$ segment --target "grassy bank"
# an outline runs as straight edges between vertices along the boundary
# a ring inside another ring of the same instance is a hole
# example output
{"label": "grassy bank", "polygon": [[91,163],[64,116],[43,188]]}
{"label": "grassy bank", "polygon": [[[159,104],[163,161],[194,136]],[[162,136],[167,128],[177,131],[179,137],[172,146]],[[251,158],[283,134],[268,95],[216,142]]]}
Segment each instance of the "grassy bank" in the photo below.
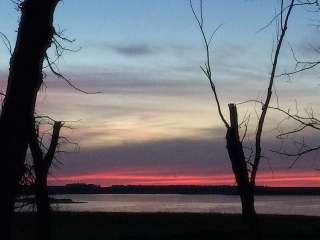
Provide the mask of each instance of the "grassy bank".
{"label": "grassy bank", "polygon": [[[151,214],[140,213],[136,214],[132,213],[55,213],[53,216],[53,226],[52,233],[53,239],[66,240],[92,240],[97,239],[120,240],[124,239],[131,240],[139,239],[162,240],[170,239],[175,240],[234,239],[246,239],[246,228],[242,222],[241,216],[237,215],[213,214],[193,214],[187,213],[179,214],[149,213]],[[259,228],[263,239],[300,239],[320,239],[320,217],[260,215],[259,218]],[[23,240],[33,239],[33,220],[34,216],[31,214],[18,214],[16,218],[16,226],[14,232],[18,240]]]}

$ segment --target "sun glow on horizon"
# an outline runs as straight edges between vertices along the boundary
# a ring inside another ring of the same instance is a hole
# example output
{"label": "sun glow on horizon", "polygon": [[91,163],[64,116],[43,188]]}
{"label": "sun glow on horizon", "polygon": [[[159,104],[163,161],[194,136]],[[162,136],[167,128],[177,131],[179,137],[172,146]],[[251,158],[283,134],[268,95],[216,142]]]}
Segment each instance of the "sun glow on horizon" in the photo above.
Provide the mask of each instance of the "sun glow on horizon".
{"label": "sun glow on horizon", "polygon": [[[98,184],[102,186],[119,185],[235,185],[235,181],[232,174],[213,174],[209,175],[193,174],[154,174],[148,174],[148,171],[141,174],[137,173],[130,173],[130,171],[114,171],[112,172],[101,172],[81,175],[61,176],[52,176],[49,180],[49,184],[54,185],[61,185],[71,183],[89,183]],[[311,187],[320,187],[320,174],[316,171],[297,171],[287,172],[283,171],[274,173],[266,172],[261,172],[257,177],[257,181],[256,185],[271,186],[296,187],[300,186]]]}

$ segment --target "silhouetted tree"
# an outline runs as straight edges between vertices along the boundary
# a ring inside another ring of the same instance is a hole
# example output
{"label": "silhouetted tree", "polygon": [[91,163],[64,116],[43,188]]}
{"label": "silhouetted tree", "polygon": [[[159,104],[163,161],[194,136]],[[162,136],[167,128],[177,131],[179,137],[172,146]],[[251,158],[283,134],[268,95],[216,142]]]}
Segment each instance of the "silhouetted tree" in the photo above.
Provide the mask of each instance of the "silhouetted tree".
{"label": "silhouetted tree", "polygon": [[51,45],[54,32],[53,23],[53,17],[55,9],[59,0],[25,0],[18,5],[21,11],[21,15],[16,44],[11,57],[7,88],[0,118],[0,157],[2,174],[0,176],[0,186],[1,190],[0,207],[0,232],[2,239],[10,239],[11,221],[15,198],[20,180],[24,172],[24,164],[27,148],[32,135],[31,129],[34,113],[35,104],[38,91],[43,81],[42,69],[47,50]]}
{"label": "silhouetted tree", "polygon": [[63,125],[62,121],[54,121],[50,144],[45,155],[42,149],[43,142],[39,139],[39,126],[33,120],[32,138],[31,136],[30,147],[32,155],[35,177],[35,189],[37,212],[36,216],[37,226],[37,239],[50,239],[50,205],[48,193],[47,182],[48,173],[54,159],[59,140],[60,132]]}
{"label": "silhouetted tree", "polygon": [[[294,106],[287,109],[281,108],[279,105],[275,107],[269,107],[270,109],[275,110],[283,114],[285,117],[279,121],[277,128],[279,132],[277,138],[281,140],[280,148],[271,151],[275,153],[293,159],[289,166],[289,169],[293,168],[298,161],[300,159],[304,156],[314,152],[320,150],[320,145],[317,143],[308,143],[304,136],[306,132],[310,131],[317,133],[320,129],[320,122],[312,108],[305,108],[302,114],[299,109],[297,100]],[[319,60],[310,60],[302,59],[295,53],[294,49],[291,45],[290,48],[295,65],[293,70],[288,70],[278,75],[278,77],[287,77],[290,81],[296,74],[311,70],[319,66],[320,62]],[[300,1],[295,5],[308,7],[308,10],[312,12],[320,12],[320,4],[318,0],[311,1],[305,0],[307,1]],[[313,49],[315,53],[319,54],[320,52],[319,47],[309,46]],[[295,149],[289,151],[287,143],[290,143]],[[313,26],[319,30],[320,25],[317,21]],[[262,104],[261,102],[257,101],[255,102]]]}
{"label": "silhouetted tree", "polygon": [[210,84],[218,110],[219,115],[226,128],[226,135],[227,149],[232,168],[240,194],[242,206],[242,215],[248,219],[255,218],[256,214],[254,204],[254,193],[256,177],[261,157],[261,141],[264,124],[271,98],[274,80],[281,48],[287,31],[289,19],[293,9],[300,1],[290,0],[288,5],[285,5],[283,0],[281,2],[280,12],[275,16],[279,18],[279,22],[277,40],[274,53],[272,59],[272,67],[265,99],[262,103],[262,109],[258,119],[257,130],[255,136],[254,158],[252,162],[246,158],[243,143],[244,137],[240,137],[239,132],[239,125],[238,120],[237,105],[233,103],[229,103],[229,122],[225,117],[222,112],[220,103],[212,73],[210,48],[214,35],[218,28],[208,37],[204,29],[203,8],[202,0],[200,0],[200,14],[197,14],[193,6],[192,0],[189,0],[192,11],[199,27],[204,41],[206,56],[206,63],[201,68]]}

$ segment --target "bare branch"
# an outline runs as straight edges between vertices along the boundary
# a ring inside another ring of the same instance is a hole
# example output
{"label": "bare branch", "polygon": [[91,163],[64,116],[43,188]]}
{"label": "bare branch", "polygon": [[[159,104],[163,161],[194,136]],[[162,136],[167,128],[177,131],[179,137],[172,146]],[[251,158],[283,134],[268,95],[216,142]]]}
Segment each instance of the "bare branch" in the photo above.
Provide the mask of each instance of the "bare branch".
{"label": "bare branch", "polygon": [[[266,100],[264,102],[262,106],[262,111],[259,119],[258,126],[256,134],[255,146],[255,150],[254,165],[252,169],[252,172],[250,180],[251,184],[255,184],[255,181],[257,172],[261,157],[261,139],[263,127],[266,115],[272,95],[272,90],[279,56],[283,41],[287,31],[289,18],[290,16],[295,3],[295,0],[291,0],[291,2],[289,6],[284,20],[283,25],[279,39],[277,43],[277,45],[273,61],[272,69],[270,77],[269,83]],[[281,12],[285,11],[281,8]]]}
{"label": "bare branch", "polygon": [[66,83],[74,89],[85,94],[98,94],[102,92],[91,92],[85,91],[74,85],[71,81],[71,80],[68,79],[60,73],[54,69],[54,68],[47,55],[46,54],[46,58],[48,66],[52,73],[57,77],[64,80]]}
{"label": "bare branch", "polygon": [[13,53],[11,43],[9,39],[8,38],[4,33],[0,32],[0,35],[3,42],[8,51],[9,51],[10,55],[14,54]]}
{"label": "bare branch", "polygon": [[[295,153],[289,153],[282,151],[271,150],[271,151],[280,155],[286,156],[289,157],[295,157],[294,161],[290,164],[289,168],[293,168],[294,166],[301,157],[307,154],[315,151],[320,150],[320,146],[318,146],[314,147],[308,148],[304,150],[300,149],[301,150]],[[306,147],[305,145],[304,147]],[[301,148],[303,148],[302,146]]]}
{"label": "bare branch", "polygon": [[258,30],[257,32],[260,32],[264,30],[270,26],[279,18],[280,18],[281,24],[282,27],[283,25],[283,13],[291,7],[300,6],[314,6],[319,7],[319,2],[318,0],[312,1],[305,0],[307,1],[303,2],[305,1],[297,1],[297,3],[286,5],[288,6],[284,6],[283,0],[281,0],[281,6],[280,11],[276,13],[272,19],[265,25],[259,29]]}
{"label": "bare branch", "polygon": [[189,0],[190,7],[198,25],[202,35],[203,40],[204,40],[206,55],[206,62],[203,67],[201,65],[201,69],[204,73],[206,77],[209,81],[211,89],[213,93],[215,101],[216,102],[219,115],[226,128],[229,128],[229,125],[224,116],[221,109],[219,98],[217,93],[215,84],[213,79],[211,66],[210,47],[213,37],[218,30],[220,29],[221,25],[218,26],[213,32],[208,39],[204,29],[203,14],[203,9],[202,0],[200,0],[200,18],[196,13],[193,5],[192,0]]}
{"label": "bare branch", "polygon": [[277,77],[280,77],[285,76],[290,77],[298,73],[304,72],[305,71],[310,70],[316,67],[320,64],[320,61],[303,61],[298,59],[294,51],[292,46],[290,44],[290,48],[292,55],[292,56],[296,63],[295,66],[295,70],[289,72],[285,72],[281,74],[277,75]]}

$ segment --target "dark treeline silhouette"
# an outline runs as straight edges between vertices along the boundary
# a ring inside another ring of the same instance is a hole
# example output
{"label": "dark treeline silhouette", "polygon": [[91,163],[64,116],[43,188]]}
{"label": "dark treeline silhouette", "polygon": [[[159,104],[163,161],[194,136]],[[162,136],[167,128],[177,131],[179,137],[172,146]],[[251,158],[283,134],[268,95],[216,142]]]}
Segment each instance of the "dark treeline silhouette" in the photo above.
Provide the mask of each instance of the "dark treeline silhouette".
{"label": "dark treeline silhouette", "polygon": [[21,12],[21,16],[17,36],[16,44],[10,60],[10,65],[8,81],[0,119],[0,144],[1,162],[0,187],[2,192],[0,200],[0,231],[2,239],[11,239],[11,226],[14,203],[20,180],[24,172],[24,164],[27,150],[32,134],[32,125],[36,100],[38,91],[43,81],[43,62],[45,58],[47,49],[50,47],[54,33],[53,22],[53,17],[55,9],[59,0],[25,0],[18,5]]}
{"label": "dark treeline silhouette", "polygon": [[[239,195],[239,190],[237,186],[221,185],[214,186],[184,185],[115,185],[108,187],[103,187],[93,184],[73,183],[75,184],[69,184],[62,186],[48,186],[48,191],[50,195],[82,194],[185,194],[192,195],[205,194]],[[276,187],[256,186],[255,191],[255,195],[264,195],[269,196],[278,195],[291,195],[296,196],[301,195],[316,196],[320,196],[320,187]],[[36,193],[32,185],[27,187],[24,187],[22,192],[24,196],[33,195]]]}

